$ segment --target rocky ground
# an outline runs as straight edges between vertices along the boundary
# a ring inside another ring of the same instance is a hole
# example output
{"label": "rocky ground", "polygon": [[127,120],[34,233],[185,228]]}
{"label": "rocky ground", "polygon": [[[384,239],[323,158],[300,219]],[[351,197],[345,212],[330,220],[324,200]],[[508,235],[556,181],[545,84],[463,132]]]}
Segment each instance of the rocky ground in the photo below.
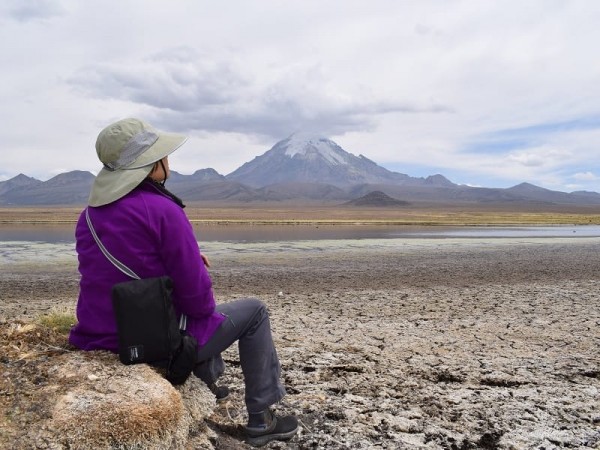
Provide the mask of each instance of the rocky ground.
{"label": "rocky ground", "polygon": [[[303,429],[289,444],[273,443],[268,448],[313,449],[381,448],[386,449],[516,449],[600,448],[600,294],[600,240],[582,238],[569,240],[496,241],[466,246],[411,246],[407,248],[348,249],[331,252],[225,255],[212,257],[214,285],[219,301],[242,296],[258,296],[268,304],[288,395],[277,409],[299,415]],[[77,275],[74,263],[59,266],[41,263],[0,265],[0,311],[4,320],[28,319],[56,308],[73,308],[77,290]],[[236,351],[232,349],[224,356],[230,367],[222,381],[232,388],[232,396],[218,406],[208,425],[218,432],[217,449],[247,448],[239,439],[239,426],[244,423],[243,386]],[[24,408],[20,414],[35,414]]]}

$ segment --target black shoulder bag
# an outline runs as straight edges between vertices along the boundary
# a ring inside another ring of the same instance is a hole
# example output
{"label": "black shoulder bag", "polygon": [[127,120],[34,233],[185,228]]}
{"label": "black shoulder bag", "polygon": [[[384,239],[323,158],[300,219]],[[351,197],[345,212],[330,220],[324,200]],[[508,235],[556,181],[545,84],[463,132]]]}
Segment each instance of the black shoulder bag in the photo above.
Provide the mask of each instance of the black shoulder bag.
{"label": "black shoulder bag", "polygon": [[112,289],[112,301],[116,319],[119,342],[119,359],[124,364],[146,363],[159,367],[166,368],[166,378],[174,385],[185,383],[196,363],[197,340],[186,332],[187,317],[182,314],[178,325],[171,298],[173,283],[170,277],[165,276],[142,279],[134,272],[114,257],[103,245],[96,233],[86,208],[86,220],[93,237],[103,253],[112,264],[134,280],[115,284]]}

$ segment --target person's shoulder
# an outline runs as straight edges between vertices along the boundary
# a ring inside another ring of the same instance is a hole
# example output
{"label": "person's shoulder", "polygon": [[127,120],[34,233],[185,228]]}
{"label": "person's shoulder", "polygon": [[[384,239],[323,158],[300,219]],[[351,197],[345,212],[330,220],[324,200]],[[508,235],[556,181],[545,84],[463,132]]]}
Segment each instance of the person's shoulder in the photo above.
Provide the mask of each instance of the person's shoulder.
{"label": "person's shoulder", "polygon": [[146,183],[143,183],[128,194],[117,201],[114,205],[121,211],[127,211],[131,212],[136,211],[141,212],[148,217],[155,217],[165,216],[173,218],[176,217],[185,217],[184,210],[170,198]]}
{"label": "person's shoulder", "polygon": [[172,214],[185,215],[183,209],[168,196],[156,189],[155,189],[150,185],[141,185],[136,193],[138,196],[138,200],[145,204],[148,209],[162,211],[168,214]]}

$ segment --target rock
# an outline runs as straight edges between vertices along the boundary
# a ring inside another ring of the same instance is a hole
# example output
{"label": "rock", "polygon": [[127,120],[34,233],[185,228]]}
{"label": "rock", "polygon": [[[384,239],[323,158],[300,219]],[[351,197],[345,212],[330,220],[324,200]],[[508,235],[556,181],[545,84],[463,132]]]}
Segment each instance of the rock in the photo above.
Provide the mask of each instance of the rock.
{"label": "rock", "polygon": [[64,373],[75,373],[81,381],[58,398],[44,432],[39,434],[50,442],[59,443],[66,448],[84,448],[105,449],[113,448],[116,442],[120,448],[168,449],[184,448],[190,433],[197,431],[204,418],[210,415],[215,405],[214,397],[205,385],[194,377],[190,378],[182,388],[176,389],[149,365],[126,366],[120,363],[114,354],[93,351],[94,355],[75,352],[60,367],[56,367],[51,376],[61,379]]}
{"label": "rock", "polygon": [[211,415],[216,405],[215,397],[203,382],[192,375],[183,386],[174,387],[156,369],[144,364],[127,366],[120,363],[116,354],[102,351],[70,351],[65,347],[52,347],[52,353],[31,351],[28,347],[41,348],[48,335],[40,334],[41,328],[29,327],[16,333],[9,330],[0,337],[9,337],[13,351],[7,352],[7,370],[3,379],[12,398],[13,409],[6,433],[11,444],[13,449],[28,449],[33,448],[59,450],[74,449],[138,449],[159,450],[192,448],[197,449],[212,449],[215,435],[205,423],[204,419]]}

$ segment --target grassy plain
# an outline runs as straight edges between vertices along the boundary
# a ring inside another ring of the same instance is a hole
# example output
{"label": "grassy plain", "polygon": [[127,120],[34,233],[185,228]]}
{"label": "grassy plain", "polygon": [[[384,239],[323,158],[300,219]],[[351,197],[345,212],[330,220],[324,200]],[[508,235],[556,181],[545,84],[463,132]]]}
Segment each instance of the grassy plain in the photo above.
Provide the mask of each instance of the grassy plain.
{"label": "grassy plain", "polygon": [[[428,204],[403,207],[347,207],[336,205],[305,205],[271,204],[202,205],[188,205],[186,211],[193,224],[204,224],[299,225],[306,224],[333,225],[337,224],[350,225],[405,225],[422,226],[449,225],[455,226],[468,225],[472,226],[511,225],[600,225],[600,206],[593,207],[550,205],[486,205],[474,204],[452,205]],[[82,207],[53,207],[0,207],[0,224],[70,224],[76,222]]]}

